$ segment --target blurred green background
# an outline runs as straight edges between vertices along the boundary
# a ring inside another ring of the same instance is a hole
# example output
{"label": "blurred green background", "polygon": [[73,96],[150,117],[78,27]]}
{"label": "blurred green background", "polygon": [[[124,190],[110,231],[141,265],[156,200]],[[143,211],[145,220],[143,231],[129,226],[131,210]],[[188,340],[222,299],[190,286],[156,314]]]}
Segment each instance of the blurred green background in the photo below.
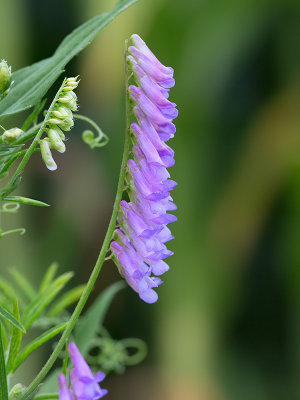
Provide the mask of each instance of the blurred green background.
{"label": "blurred green background", "polygon": [[[0,243],[1,274],[9,267],[16,266],[37,284],[47,266],[54,260],[58,261],[61,271],[76,270],[75,284],[86,281],[97,257],[111,213],[121,158],[125,122],[123,58],[124,40],[133,33],[139,33],[162,62],[175,68],[176,84],[170,99],[178,104],[177,134],[171,143],[176,152],[176,163],[171,176],[180,183],[173,194],[178,207],[178,222],[172,226],[175,237],[169,247],[176,252],[169,261],[171,267],[159,289],[159,301],[154,305],[144,304],[129,288],[118,294],[104,324],[115,338],[134,336],[147,340],[150,355],[141,365],[128,369],[123,376],[109,376],[105,385],[110,391],[108,399],[155,400],[294,400],[300,398],[300,53],[300,0],[140,0],[98,35],[94,42],[67,66],[65,76],[81,74],[81,82],[78,89],[80,112],[96,120],[110,137],[109,146],[92,152],[79,138],[85,126],[78,122],[69,136],[65,155],[54,154],[59,168],[54,174],[48,171],[37,154],[25,171],[19,193],[50,203],[51,209],[21,208],[20,213],[3,217],[2,228],[26,226],[26,236],[6,236]],[[64,36],[85,20],[113,6],[113,1],[87,0],[0,0],[0,57],[8,60],[14,70],[51,55]],[[113,264],[106,262],[93,294],[93,298],[109,284],[120,278]],[[40,369],[40,361],[47,356],[40,353],[21,377],[25,383]],[[19,117],[6,121],[6,129],[23,121]],[[48,96],[53,96],[60,82]]]}

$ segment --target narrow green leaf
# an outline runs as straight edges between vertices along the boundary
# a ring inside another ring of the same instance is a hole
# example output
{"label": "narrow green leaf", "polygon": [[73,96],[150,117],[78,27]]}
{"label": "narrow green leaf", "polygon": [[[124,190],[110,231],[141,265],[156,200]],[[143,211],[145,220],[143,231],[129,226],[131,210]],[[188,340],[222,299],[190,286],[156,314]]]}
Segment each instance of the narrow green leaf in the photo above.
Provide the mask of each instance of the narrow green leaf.
{"label": "narrow green leaf", "polygon": [[13,75],[14,84],[9,93],[0,103],[0,119],[27,109],[38,103],[57,78],[63,71],[66,64],[77,54],[87,46],[104,27],[110,23],[113,19],[137,0],[122,0],[117,3],[114,9],[109,12],[98,15],[81,25],[65,38],[52,56],[37,63],[17,71]]}
{"label": "narrow green leaf", "polygon": [[25,311],[23,316],[22,321],[25,327],[28,328],[32,323],[43,311],[52,301],[64,287],[67,283],[72,277],[73,273],[69,272],[64,274],[59,277],[43,292],[38,294],[32,302],[28,306]]}
{"label": "narrow green leaf", "polygon": [[55,303],[53,305],[50,309],[48,313],[48,317],[53,317],[58,315],[69,306],[77,301],[80,297],[85,287],[85,285],[81,285],[72,289],[66,293]]}
{"label": "narrow green leaf", "polygon": [[[8,333],[6,331],[5,323],[1,324],[0,322],[0,328],[2,332],[2,340],[3,348],[6,349],[8,348]],[[0,321],[1,323],[1,318]],[[10,323],[9,325],[11,326]]]}
{"label": "narrow green leaf", "polygon": [[39,292],[43,292],[52,282],[54,277],[55,277],[58,267],[58,264],[55,262],[51,264],[46,271],[40,285]]}
{"label": "narrow green leaf", "polygon": [[0,322],[0,396],[1,400],[8,400],[8,398],[7,377],[5,365],[5,357],[3,344],[2,339],[2,327]]}
{"label": "narrow green leaf", "polygon": [[1,317],[10,323],[18,329],[20,329],[24,334],[26,331],[24,327],[21,322],[18,321],[12,314],[2,307],[0,305],[0,317]]}
{"label": "narrow green leaf", "polygon": [[75,327],[74,335],[75,341],[84,358],[87,354],[88,346],[91,340],[96,336],[99,329],[102,324],[109,306],[115,296],[119,291],[125,287],[124,281],[120,281],[115,283],[103,291],[94,302],[83,316],[80,318],[76,328]]}
{"label": "narrow green leaf", "polygon": [[45,332],[37,338],[24,348],[18,356],[16,360],[14,365],[13,372],[17,369],[30,354],[62,331],[63,331],[67,324],[68,323],[64,323],[56,326],[52,328]]}
{"label": "narrow green leaf", "polygon": [[11,268],[9,271],[10,275],[12,276],[16,283],[23,292],[27,297],[30,301],[31,300],[36,296],[36,293],[30,282],[29,282],[27,278],[24,277],[19,271],[14,268]]}
{"label": "narrow green leaf", "polygon": [[28,205],[38,206],[45,207],[49,207],[50,205],[41,201],[24,197],[20,196],[7,196],[2,200],[4,201],[8,201],[20,203]]}
{"label": "narrow green leaf", "polygon": [[8,281],[1,277],[0,280],[0,289],[7,298],[12,299],[15,297],[17,297],[17,294],[15,290]]}
{"label": "narrow green leaf", "polygon": [[[7,374],[9,374],[13,369],[14,363],[17,357],[21,345],[22,337],[22,332],[18,329],[15,327],[13,327],[9,349],[9,353],[6,365]],[[20,316],[18,304],[16,297],[13,302],[13,313],[16,319],[20,322]]]}

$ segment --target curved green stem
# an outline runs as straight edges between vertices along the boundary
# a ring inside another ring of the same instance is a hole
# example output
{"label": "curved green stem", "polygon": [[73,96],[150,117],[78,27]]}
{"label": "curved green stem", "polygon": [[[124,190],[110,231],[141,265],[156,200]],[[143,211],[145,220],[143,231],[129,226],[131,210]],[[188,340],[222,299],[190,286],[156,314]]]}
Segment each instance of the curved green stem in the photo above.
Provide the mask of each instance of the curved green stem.
{"label": "curved green stem", "polygon": [[[25,400],[36,388],[43,380],[51,368],[58,357],[71,333],[92,290],[100,272],[106,256],[115,228],[119,206],[122,196],[126,170],[126,165],[128,156],[129,140],[129,114],[127,113],[125,140],[118,184],[112,214],[105,238],[97,260],[86,286],[68,323],[59,341],[47,362],[36,377],[24,392],[20,400]],[[126,109],[128,112],[127,91],[127,79],[125,79],[126,83]]]}

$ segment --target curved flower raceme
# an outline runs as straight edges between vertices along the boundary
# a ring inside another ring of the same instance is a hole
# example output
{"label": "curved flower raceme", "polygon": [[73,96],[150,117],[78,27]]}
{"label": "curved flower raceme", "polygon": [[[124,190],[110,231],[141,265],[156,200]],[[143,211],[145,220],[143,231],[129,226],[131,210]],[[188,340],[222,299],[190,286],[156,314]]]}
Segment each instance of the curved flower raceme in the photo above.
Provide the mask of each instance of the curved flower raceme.
{"label": "curved flower raceme", "polygon": [[64,142],[66,139],[63,131],[70,131],[74,124],[72,111],[77,111],[77,97],[74,91],[79,84],[78,77],[71,77],[66,79],[52,111],[50,117],[51,117],[47,122],[47,127],[46,132],[48,137],[41,140],[40,143],[41,154],[47,168],[52,171],[57,169],[57,166],[52,156],[51,149],[53,149],[61,153],[65,153],[66,147]]}
{"label": "curved flower raceme", "polygon": [[70,377],[71,387],[69,388],[66,378],[63,374],[59,374],[58,378],[59,388],[59,400],[97,400],[103,397],[108,391],[100,387],[99,382],[102,382],[105,377],[104,373],[100,372],[94,375],[75,344],[72,341],[69,345],[69,353],[74,366],[70,373]]}
{"label": "curved flower raceme", "polygon": [[112,254],[121,274],[145,302],[152,303],[156,301],[158,296],[154,289],[163,281],[158,277],[168,270],[169,266],[164,260],[174,253],[167,249],[165,243],[174,238],[167,225],[177,219],[174,215],[168,213],[177,209],[170,194],[177,183],[170,179],[170,174],[166,169],[174,165],[174,151],[165,143],[173,137],[176,129],[172,121],[178,114],[175,103],[168,101],[170,87],[174,87],[173,68],[164,66],[159,61],[138,35],[134,34],[128,41],[129,46],[126,51],[126,58],[127,68],[136,85],[130,84],[128,88],[129,95],[136,121],[131,123],[130,128],[133,144],[132,148],[133,158],[128,159],[126,180],[128,185],[129,202],[121,200],[118,219],[119,228],[115,230],[114,240],[111,244]]}

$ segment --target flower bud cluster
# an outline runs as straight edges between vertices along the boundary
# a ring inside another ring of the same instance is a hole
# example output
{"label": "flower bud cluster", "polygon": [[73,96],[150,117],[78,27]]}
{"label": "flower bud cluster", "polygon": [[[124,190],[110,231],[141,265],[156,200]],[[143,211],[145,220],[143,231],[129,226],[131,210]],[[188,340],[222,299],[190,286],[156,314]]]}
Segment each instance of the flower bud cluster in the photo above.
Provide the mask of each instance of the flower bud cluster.
{"label": "flower bud cluster", "polygon": [[80,353],[75,343],[71,342],[68,347],[70,356],[73,363],[73,367],[70,373],[70,380],[71,386],[69,389],[67,380],[64,374],[59,374],[58,378],[59,390],[59,400],[98,400],[107,394],[108,390],[100,388],[99,382],[102,382],[105,377],[104,373],[100,372],[95,375],[94,376],[89,366]]}
{"label": "flower bud cluster", "polygon": [[64,143],[65,139],[64,131],[69,131],[74,126],[73,115],[72,111],[77,111],[77,97],[74,91],[74,89],[78,86],[79,82],[76,77],[66,78],[65,84],[58,97],[51,114],[50,118],[47,122],[47,128],[46,130],[47,138],[42,139],[40,142],[41,155],[46,165],[49,170],[56,170],[57,166],[52,156],[51,149],[53,149],[61,153],[64,153],[66,148]]}
{"label": "flower bud cluster", "polygon": [[12,83],[12,79],[11,66],[8,66],[7,62],[5,60],[1,60],[0,65],[0,99],[4,97],[9,91],[10,87]]}
{"label": "flower bud cluster", "polygon": [[141,299],[148,303],[154,303],[158,298],[157,293],[152,289],[163,283],[159,277],[170,268],[164,259],[173,254],[164,244],[174,238],[167,225],[177,219],[174,215],[167,213],[177,209],[169,192],[178,184],[170,178],[170,174],[166,169],[174,165],[174,152],[165,142],[173,137],[176,129],[172,121],[178,114],[175,104],[168,100],[170,87],[174,87],[173,68],[163,66],[138,35],[132,35],[130,39],[126,58],[127,66],[137,85],[129,85],[128,89],[136,121],[131,124],[131,131],[133,146],[132,150],[134,157],[127,162],[127,178],[129,201],[121,200],[118,221],[120,228],[115,231],[114,240],[111,244],[113,258],[122,274],[130,285],[139,295]]}

